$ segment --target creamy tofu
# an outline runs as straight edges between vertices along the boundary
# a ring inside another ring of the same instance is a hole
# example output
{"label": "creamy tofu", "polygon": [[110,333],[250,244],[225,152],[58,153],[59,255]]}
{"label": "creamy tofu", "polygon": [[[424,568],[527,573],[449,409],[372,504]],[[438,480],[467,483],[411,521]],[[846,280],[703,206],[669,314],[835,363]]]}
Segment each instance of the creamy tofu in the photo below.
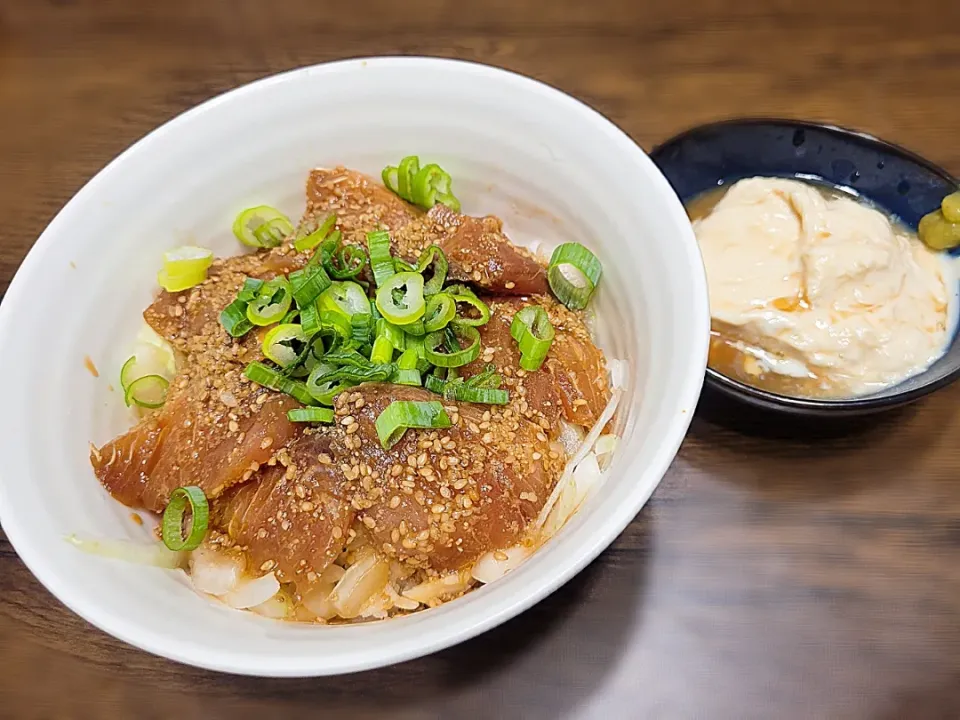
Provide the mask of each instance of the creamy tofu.
{"label": "creamy tofu", "polygon": [[923,370],[944,352],[948,337],[948,298],[943,261],[906,230],[893,224],[885,215],[848,197],[826,197],[817,187],[800,181],[774,178],[751,178],[735,183],[707,216],[693,223],[706,266],[714,329],[734,336],[744,347],[744,355],[757,359],[765,372],[807,376],[842,394],[856,395],[876,391]]}

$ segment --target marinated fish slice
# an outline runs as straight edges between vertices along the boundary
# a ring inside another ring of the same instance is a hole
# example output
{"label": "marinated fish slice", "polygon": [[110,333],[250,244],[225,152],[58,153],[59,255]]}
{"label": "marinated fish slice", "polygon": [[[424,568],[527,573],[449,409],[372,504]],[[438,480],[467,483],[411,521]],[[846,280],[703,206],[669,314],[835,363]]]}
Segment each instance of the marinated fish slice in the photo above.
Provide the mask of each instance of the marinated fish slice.
{"label": "marinated fish slice", "polygon": [[272,393],[246,381],[242,374],[245,364],[262,358],[260,346],[263,329],[254,330],[241,340],[230,338],[218,321],[221,310],[233,301],[246,276],[270,277],[284,269],[285,257],[273,252],[231,258],[215,264],[206,283],[179,294],[162,293],[144,314],[148,324],[171,344],[178,355],[179,372],[172,382],[165,407],[91,455],[97,477],[116,498],[128,505],[162,512],[174,488],[187,485],[198,485],[212,499],[234,484],[249,479],[256,469],[300,432],[297,426],[286,418],[286,412],[299,405],[289,397]]}
{"label": "marinated fish slice", "polygon": [[[563,419],[570,423],[587,427],[595,423],[609,400],[610,394],[604,357],[591,339],[581,314],[567,309],[550,296],[543,295],[526,298],[487,298],[491,311],[490,322],[479,328],[484,354],[461,370],[462,377],[470,377],[482,371],[491,362],[503,378],[503,387],[511,391],[511,408],[544,428],[553,436],[558,432],[558,420]],[[510,334],[510,326],[517,311],[530,304],[539,305],[545,309],[555,329],[555,338],[546,360],[539,370],[531,372],[519,371],[520,353],[517,343]]]}
{"label": "marinated fish slice", "polygon": [[[171,492],[179,486],[197,485],[203,489],[208,498],[215,498],[230,486],[249,479],[257,468],[294,437],[299,429],[285,417],[288,410],[299,405],[291,398],[248,385],[249,394],[242,396],[243,405],[227,406],[213,393],[195,385],[174,397],[156,414],[143,420],[131,430],[92,452],[91,459],[96,475],[111,494],[126,505],[161,512],[166,506]],[[266,397],[263,403],[256,402],[260,396]]]}
{"label": "marinated fish slice", "polygon": [[501,221],[494,217],[475,218],[457,213],[442,205],[437,205],[426,214],[402,200],[376,181],[358,172],[339,167],[330,170],[318,169],[312,171],[307,183],[307,211],[304,222],[315,222],[330,212],[337,213],[337,224],[346,242],[366,246],[366,232],[383,229],[390,231],[393,252],[408,262],[415,262],[426,247],[435,243],[444,250],[450,264],[448,275],[453,280],[474,283],[488,290],[509,295],[547,292],[546,269],[529,251],[516,246],[503,234]]}
{"label": "marinated fish slice", "polygon": [[445,403],[453,427],[435,430],[408,430],[400,441],[388,451],[383,451],[375,429],[376,418],[394,400],[431,401],[438,397],[422,388],[369,383],[337,397],[337,424],[331,445],[333,458],[351,481],[358,514],[382,552],[414,566],[442,572],[461,568],[488,551],[512,546],[520,539],[528,522],[535,518],[561,472],[566,457],[552,445],[540,427],[506,409],[459,403]]}
{"label": "marinated fish slice", "polygon": [[517,295],[548,293],[546,269],[531,252],[512,243],[502,231],[502,221],[492,216],[477,218],[464,215],[438,204],[428,212],[425,218],[407,225],[393,236],[395,250],[402,257],[409,260],[417,257],[428,246],[436,244],[444,251],[449,262],[448,279],[472,283],[484,289],[498,294]]}
{"label": "marinated fish slice", "polygon": [[265,467],[253,481],[231,490],[214,503],[212,515],[214,525],[226,533],[233,542],[246,548],[251,566],[266,572],[275,569],[281,582],[305,580],[309,583],[343,551],[356,512],[350,503],[350,485],[339,468],[332,464],[329,455],[329,439],[321,431],[307,431],[273,459],[274,465]]}
{"label": "marinated fish slice", "polygon": [[401,199],[377,181],[361,173],[339,166],[332,169],[314,169],[309,175],[306,188],[307,202],[304,221],[320,220],[333,211],[337,216],[337,226],[343,234],[344,242],[366,247],[366,233],[378,230],[388,230],[392,234],[423,215],[421,211]]}

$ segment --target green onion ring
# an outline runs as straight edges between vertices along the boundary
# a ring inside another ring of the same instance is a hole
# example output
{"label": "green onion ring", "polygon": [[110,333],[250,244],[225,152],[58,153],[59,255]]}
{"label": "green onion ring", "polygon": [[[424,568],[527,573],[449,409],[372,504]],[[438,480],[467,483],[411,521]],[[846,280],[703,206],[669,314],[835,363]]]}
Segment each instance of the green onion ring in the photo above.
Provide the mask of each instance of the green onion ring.
{"label": "green onion ring", "polygon": [[570,309],[578,310],[585,308],[602,275],[602,265],[595,255],[580,243],[565,243],[557,247],[552,254],[548,269],[548,281],[551,289],[558,300]]}
{"label": "green onion ring", "polygon": [[401,272],[393,275],[377,290],[376,299],[377,307],[384,319],[395,325],[405,326],[418,320],[423,316],[425,309],[425,302],[423,294],[424,281],[421,274],[414,272]]}
{"label": "green onion ring", "polygon": [[295,249],[299,252],[303,252],[308,250],[312,250],[322,243],[333,228],[337,220],[336,214],[332,213],[324,218],[311,232],[304,234],[299,233],[294,242]]}
{"label": "green onion ring", "polygon": [[[172,551],[191,551],[200,546],[207,532],[209,513],[209,505],[203,490],[197,486],[178,487],[173,491],[163,514],[161,524],[161,534],[164,545]],[[191,517],[190,530],[185,538],[183,534],[183,520],[189,506]]]}
{"label": "green onion ring", "polygon": [[332,423],[334,419],[334,411],[330,408],[309,407],[305,408],[298,408],[289,410],[287,414],[288,419],[292,422]]}
{"label": "green onion ring", "polygon": [[266,205],[262,205],[246,209],[238,215],[233,224],[233,233],[241,243],[254,248],[270,248],[279,246],[284,238],[293,232],[293,227],[288,217],[275,208]]}
{"label": "green onion ring", "polygon": [[[454,322],[443,330],[428,334],[424,341],[425,358],[429,362],[439,367],[452,368],[461,367],[473,361],[479,356],[481,348],[481,341],[479,333],[474,327]],[[460,338],[467,339],[470,343],[468,347],[446,353],[436,352],[439,348],[446,345],[448,340],[447,331],[452,329],[458,341]]]}
{"label": "green onion ring", "polygon": [[512,338],[518,342],[521,354],[520,365],[524,371],[536,371],[541,367],[547,355],[555,336],[555,331],[546,312],[542,307],[535,305],[529,305],[517,312],[512,321],[510,330]]}
{"label": "green onion ring", "polygon": [[456,316],[457,309],[456,302],[453,297],[445,293],[439,293],[434,295],[427,300],[423,320],[425,333],[435,332],[442,329],[448,325]]}
{"label": "green onion ring", "polygon": [[306,386],[303,382],[296,381],[284,376],[280,373],[259,362],[252,362],[245,367],[244,374],[250,381],[267,388],[289,395],[304,405],[313,405],[314,401]]}
{"label": "green onion ring", "polygon": [[161,407],[165,404],[169,387],[169,380],[159,375],[151,374],[136,379],[129,384],[124,394],[124,400],[128,407],[134,404],[145,409],[156,409]]}
{"label": "green onion ring", "polygon": [[265,357],[274,362],[282,368],[287,369],[294,367],[305,356],[309,343],[309,339],[299,324],[281,324],[272,328],[266,334],[262,343],[262,351]]}
{"label": "green onion ring", "polygon": [[451,422],[441,403],[437,401],[392,401],[378,416],[375,425],[382,448],[388,450],[398,442],[409,428],[443,428],[451,426]]}
{"label": "green onion ring", "polygon": [[374,277],[375,284],[380,287],[395,273],[394,260],[390,252],[390,235],[385,231],[368,232],[366,236],[369,260]]}

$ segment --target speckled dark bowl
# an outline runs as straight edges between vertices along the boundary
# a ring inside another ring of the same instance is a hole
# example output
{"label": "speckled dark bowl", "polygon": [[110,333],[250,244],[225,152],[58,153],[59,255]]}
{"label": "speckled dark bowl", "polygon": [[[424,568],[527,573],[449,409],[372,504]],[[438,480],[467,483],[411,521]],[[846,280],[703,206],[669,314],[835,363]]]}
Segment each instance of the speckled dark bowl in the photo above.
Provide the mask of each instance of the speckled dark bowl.
{"label": "speckled dark bowl", "polygon": [[[922,216],[938,207],[942,198],[960,185],[947,171],[898,146],[855,131],[808,122],[773,119],[740,119],[705,125],[683,132],[654,149],[650,154],[684,202],[720,185],[751,176],[808,177],[851,189],[896,216],[915,229]],[[789,397],[754,388],[708,369],[706,383],[724,394],[758,407],[793,414],[837,417],[867,414],[910,403],[954,381],[960,374],[960,345],[956,332],[945,355],[924,372],[875,394],[844,400],[819,400]]]}

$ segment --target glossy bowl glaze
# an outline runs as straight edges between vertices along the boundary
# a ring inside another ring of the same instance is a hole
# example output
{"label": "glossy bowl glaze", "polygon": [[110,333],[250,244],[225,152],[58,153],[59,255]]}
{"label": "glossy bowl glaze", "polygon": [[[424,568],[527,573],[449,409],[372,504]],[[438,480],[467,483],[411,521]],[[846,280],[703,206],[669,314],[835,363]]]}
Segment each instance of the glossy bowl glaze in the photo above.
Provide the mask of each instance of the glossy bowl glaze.
{"label": "glossy bowl glaze", "polygon": [[[217,670],[254,675],[305,676],[350,672],[410,659],[467,639],[514,616],[564,583],[608,546],[646,502],[672,460],[689,424],[704,378],[709,322],[705,275],[693,232],[678,198],[648,156],[606,118],[559,91],[513,73],[468,63],[425,58],[376,58],[309,67],[265,79],[213,99],[162,126],[123,153],[76,194],[45,230],[21,266],[0,308],[0,375],[9,379],[0,416],[5,431],[0,472],[0,521],[18,554],[46,587],[75,611],[109,633],[155,654]],[[224,255],[242,251],[229,230],[238,210],[266,202],[297,218],[304,210],[304,182],[311,167],[342,164],[373,174],[409,153],[429,158],[449,170],[466,213],[500,215],[511,238],[557,243],[577,239],[593,247],[606,268],[594,302],[601,343],[612,357],[624,360],[624,390],[615,426],[623,438],[605,482],[558,534],[507,576],[440,607],[381,622],[333,626],[286,623],[231,609],[194,592],[184,574],[85,555],[64,541],[66,534],[147,542],[150,530],[131,522],[129,511],[100,488],[89,463],[89,442],[102,443],[130,427],[131,417],[114,387],[156,287],[156,274],[164,250],[191,240]],[[96,378],[85,368],[85,355],[101,370]]]}
{"label": "glossy bowl glaze", "polygon": [[[793,177],[815,179],[856,192],[915,230],[921,216],[937,208],[944,196],[956,190],[959,182],[940,167],[898,146],[863,133],[827,125],[784,119],[738,119],[699,126],[677,135],[654,149],[650,155],[685,203],[704,192],[744,178],[756,176]],[[764,409],[795,414],[838,417],[867,414],[907,404],[954,381],[960,374],[960,346],[956,331],[944,356],[923,372],[878,393],[850,399],[826,400],[790,397],[752,387],[707,368],[706,383],[726,395]]]}

